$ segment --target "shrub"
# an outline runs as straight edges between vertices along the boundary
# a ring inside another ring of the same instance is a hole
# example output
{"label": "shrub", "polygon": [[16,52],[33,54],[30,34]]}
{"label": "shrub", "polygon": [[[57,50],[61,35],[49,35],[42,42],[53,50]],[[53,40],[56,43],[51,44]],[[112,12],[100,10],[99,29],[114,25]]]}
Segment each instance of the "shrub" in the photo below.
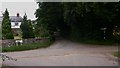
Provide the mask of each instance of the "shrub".
{"label": "shrub", "polygon": [[4,52],[7,52],[20,51],[28,50],[40,48],[46,47],[51,46],[49,45],[53,42],[49,41],[47,42],[42,42],[29,44],[25,44],[17,46],[6,47],[2,48],[3,53]]}

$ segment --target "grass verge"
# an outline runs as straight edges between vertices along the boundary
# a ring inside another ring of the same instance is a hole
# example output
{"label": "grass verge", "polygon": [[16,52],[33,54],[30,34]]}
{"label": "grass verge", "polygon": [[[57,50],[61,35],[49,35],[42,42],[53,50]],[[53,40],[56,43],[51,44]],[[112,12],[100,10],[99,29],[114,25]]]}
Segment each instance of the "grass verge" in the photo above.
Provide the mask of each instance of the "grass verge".
{"label": "grass verge", "polygon": [[25,44],[17,46],[6,47],[2,48],[2,52],[8,52],[19,51],[30,50],[40,48],[44,48],[49,46],[54,42],[49,41],[47,42],[42,42],[29,44]]}
{"label": "grass verge", "polygon": [[120,51],[116,52],[115,51],[114,56],[115,56],[120,58]]}
{"label": "grass verge", "polygon": [[101,40],[97,41],[99,40],[85,40],[87,41],[82,41],[83,43],[96,45],[114,45],[115,43],[115,41],[111,41]]}
{"label": "grass verge", "polygon": [[115,45],[116,43],[116,41],[114,40],[77,40],[71,39],[71,41],[77,42],[85,44],[100,45],[110,45],[108,46],[112,45]]}

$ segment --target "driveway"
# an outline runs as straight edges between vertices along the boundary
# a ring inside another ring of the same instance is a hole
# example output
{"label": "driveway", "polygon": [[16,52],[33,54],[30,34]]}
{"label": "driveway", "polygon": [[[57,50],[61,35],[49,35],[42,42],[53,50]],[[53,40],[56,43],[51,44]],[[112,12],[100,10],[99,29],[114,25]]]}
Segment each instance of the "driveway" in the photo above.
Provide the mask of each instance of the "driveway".
{"label": "driveway", "polygon": [[112,55],[113,52],[118,51],[118,47],[116,46],[106,46],[92,45],[88,45],[76,43],[70,41],[64,40],[58,40],[49,47],[47,48],[43,48],[32,50],[16,52],[6,52],[5,54],[14,58],[18,59],[17,61],[11,60],[7,60],[3,62],[3,65],[8,66],[118,66],[117,58]]}

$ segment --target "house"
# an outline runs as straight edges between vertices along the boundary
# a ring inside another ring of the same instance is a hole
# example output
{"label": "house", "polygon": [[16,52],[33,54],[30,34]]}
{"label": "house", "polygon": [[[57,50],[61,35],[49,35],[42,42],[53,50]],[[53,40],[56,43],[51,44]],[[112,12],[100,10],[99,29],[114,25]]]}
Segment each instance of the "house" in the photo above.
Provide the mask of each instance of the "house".
{"label": "house", "polygon": [[[22,38],[21,33],[20,25],[21,25],[23,19],[22,18],[19,14],[18,12],[16,16],[10,16],[11,24],[12,31],[14,36],[14,39],[21,39]],[[2,21],[3,17],[1,15],[0,17],[0,23],[2,23]]]}
{"label": "house", "polygon": [[1,27],[3,17],[1,15],[0,17],[0,29]]}

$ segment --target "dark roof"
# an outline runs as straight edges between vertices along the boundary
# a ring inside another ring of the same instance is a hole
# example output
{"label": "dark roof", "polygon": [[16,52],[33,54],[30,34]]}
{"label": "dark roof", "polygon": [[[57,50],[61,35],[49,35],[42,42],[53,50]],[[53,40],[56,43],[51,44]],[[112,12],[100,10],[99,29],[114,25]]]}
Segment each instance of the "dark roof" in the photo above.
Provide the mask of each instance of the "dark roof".
{"label": "dark roof", "polygon": [[3,17],[1,15],[0,17],[0,21],[2,21]]}
{"label": "dark roof", "polygon": [[23,21],[22,20],[22,17],[20,15],[19,17],[15,16],[10,16],[11,23],[12,22],[16,22],[14,21],[19,22]]}
{"label": "dark roof", "polygon": [[[20,15],[19,17],[15,16],[10,16],[11,23],[12,22],[21,22],[22,21],[22,17]],[[0,21],[2,21],[3,17],[1,15],[0,17]]]}

